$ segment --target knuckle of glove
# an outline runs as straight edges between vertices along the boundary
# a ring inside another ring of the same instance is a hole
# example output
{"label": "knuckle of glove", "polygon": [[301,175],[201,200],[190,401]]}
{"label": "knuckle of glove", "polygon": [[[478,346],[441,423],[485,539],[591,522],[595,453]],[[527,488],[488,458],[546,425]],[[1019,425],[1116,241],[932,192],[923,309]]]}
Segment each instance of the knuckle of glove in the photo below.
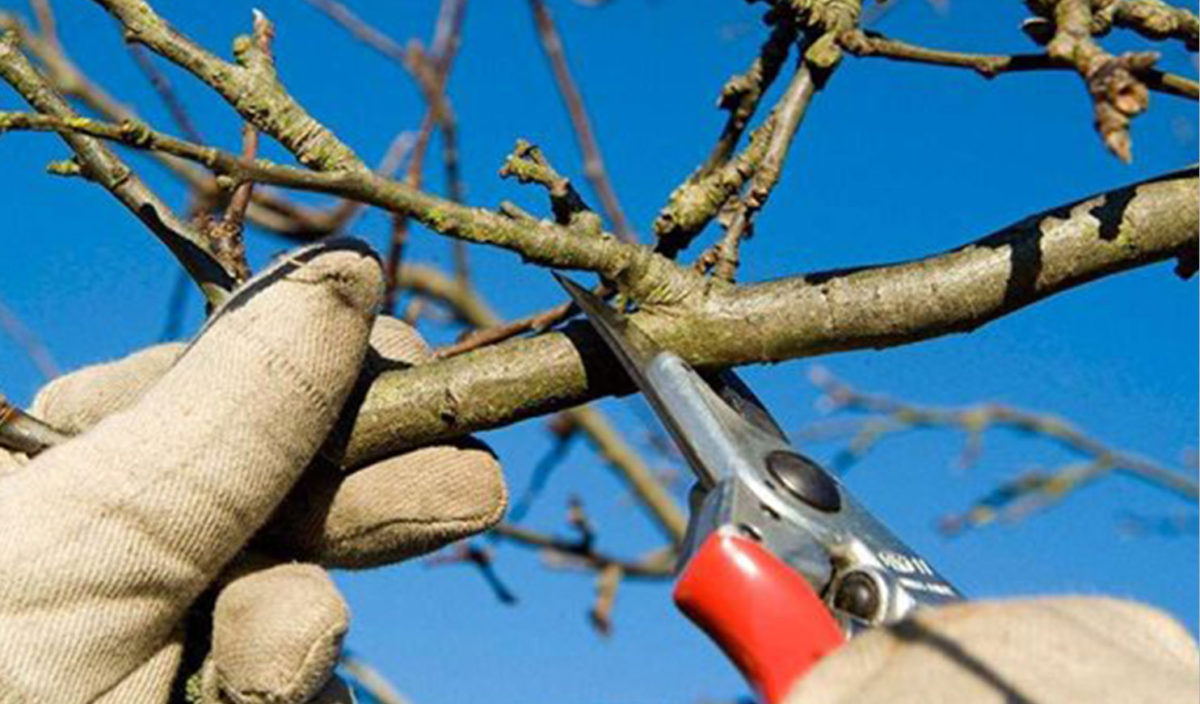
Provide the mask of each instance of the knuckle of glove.
{"label": "knuckle of glove", "polygon": [[507,493],[498,461],[485,445],[468,437],[457,445],[422,448],[372,464],[345,476],[330,467],[311,472],[301,481],[263,535],[263,550],[338,568],[363,568],[388,564],[435,550],[443,545],[490,528],[500,520],[507,506]]}
{"label": "knuckle of glove", "polygon": [[233,579],[220,591],[213,612],[212,649],[205,666],[203,688],[210,696],[219,692],[224,699],[239,704],[297,704],[310,701],[329,681],[338,660],[349,617],[347,606],[324,570],[312,564],[286,563],[251,571]]}

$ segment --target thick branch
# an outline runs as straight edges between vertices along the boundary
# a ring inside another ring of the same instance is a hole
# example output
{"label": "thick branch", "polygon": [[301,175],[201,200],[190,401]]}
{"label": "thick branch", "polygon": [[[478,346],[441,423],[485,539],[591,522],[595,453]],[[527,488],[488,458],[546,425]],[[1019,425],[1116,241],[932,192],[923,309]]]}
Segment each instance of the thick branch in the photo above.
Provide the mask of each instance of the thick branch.
{"label": "thick branch", "polygon": [[[603,457],[636,496],[668,538],[676,545],[682,542],[686,528],[686,519],[677,504],[641,457],[630,447],[599,410],[587,406],[564,411],[573,423],[586,434],[597,452]],[[472,290],[432,269],[416,266],[404,266],[399,272],[397,279],[401,287],[415,290],[448,304],[471,325],[480,328],[496,326],[501,320]]]}
{"label": "thick branch", "polygon": [[[713,286],[673,306],[647,306],[636,320],[651,336],[701,367],[776,361],[842,350],[893,346],[974,329],[1022,307],[1100,277],[1178,256],[1196,246],[1198,177],[1193,168],[1036,215],[962,248],[914,262],[803,276],[745,287]],[[623,377],[586,324],[534,338],[514,340],[406,371],[388,372],[376,381],[364,402],[350,445],[348,461],[356,463],[401,448],[513,422],[607,394],[624,392]]]}
{"label": "thick branch", "polygon": [[762,98],[777,76],[787,56],[791,46],[797,39],[797,28],[789,15],[773,19],[775,23],[771,33],[760,49],[759,54],[746,72],[731,77],[722,88],[718,102],[718,106],[729,111],[729,116],[720,136],[708,158],[691,178],[696,179],[704,176],[728,161]]}
{"label": "thick branch", "polygon": [[[192,158],[237,178],[335,194],[413,216],[434,230],[454,237],[508,248],[541,265],[594,271],[616,282],[641,308],[640,323],[649,334],[699,367],[778,361],[840,350],[892,346],[973,329],[1024,306],[1099,277],[1175,257],[1186,263],[1195,260],[1198,181],[1195,168],[1119,189],[1037,215],[960,249],[915,262],[809,275],[744,287],[703,279],[643,247],[621,243],[610,237],[573,237],[568,229],[543,221],[515,220],[489,211],[457,205],[368,172],[320,173],[257,161],[247,163],[230,154],[168,138],[136,125],[111,126],[80,118],[66,122],[39,115],[6,114],[6,127],[85,132]],[[370,389],[350,443],[347,461],[354,464],[401,449],[504,424],[620,391],[621,375],[585,324],[566,331],[503,343],[409,370],[385,373]]]}

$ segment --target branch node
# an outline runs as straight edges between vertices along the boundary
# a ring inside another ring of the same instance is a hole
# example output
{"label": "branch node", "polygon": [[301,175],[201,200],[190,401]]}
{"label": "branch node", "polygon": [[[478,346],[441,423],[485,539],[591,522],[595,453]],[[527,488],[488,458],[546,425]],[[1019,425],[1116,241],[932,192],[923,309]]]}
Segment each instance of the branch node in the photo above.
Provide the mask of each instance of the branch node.
{"label": "branch node", "polygon": [[548,161],[539,147],[523,139],[519,139],[512,153],[508,156],[498,174],[503,178],[515,178],[522,184],[535,183],[545,188],[548,193],[556,223],[586,236],[601,236],[602,224],[598,215],[591,211],[568,179],[560,175]]}

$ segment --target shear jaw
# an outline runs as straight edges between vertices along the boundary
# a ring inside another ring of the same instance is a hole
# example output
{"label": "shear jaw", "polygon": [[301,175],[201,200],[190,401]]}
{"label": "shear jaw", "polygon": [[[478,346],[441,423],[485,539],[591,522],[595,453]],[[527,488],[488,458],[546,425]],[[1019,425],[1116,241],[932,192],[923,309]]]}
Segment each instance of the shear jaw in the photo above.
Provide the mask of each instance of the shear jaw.
{"label": "shear jaw", "polygon": [[956,601],[962,598],[943,578],[851,497],[829,473],[795,451],[768,412],[731,371],[706,380],[677,355],[660,347],[625,317],[567,278],[557,278],[584,312],[647,399],[683,453],[698,480],[693,492],[692,515],[679,564],[686,564],[713,532],[738,534],[758,542],[807,581],[824,600],[847,635],[862,627],[894,622],[919,607]]}

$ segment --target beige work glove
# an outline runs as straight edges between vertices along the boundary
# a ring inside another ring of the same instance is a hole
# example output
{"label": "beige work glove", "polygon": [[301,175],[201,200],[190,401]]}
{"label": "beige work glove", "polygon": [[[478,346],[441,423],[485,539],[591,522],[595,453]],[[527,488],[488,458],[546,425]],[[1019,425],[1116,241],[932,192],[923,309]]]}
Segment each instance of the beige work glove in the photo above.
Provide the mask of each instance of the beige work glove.
{"label": "beige work glove", "polygon": [[928,610],[895,625],[862,634],[819,663],[792,688],[785,704],[1051,704],[1110,704],[1193,703],[1200,699],[1200,658],[1194,641],[1179,624],[1163,613],[1142,604],[1100,597],[1070,597],[1006,601],[972,602]]}
{"label": "beige work glove", "polygon": [[430,352],[412,330],[395,319],[374,319],[382,291],[379,265],[364,245],[347,241],[296,251],[242,287],[189,346],[165,345],[58,379],[37,395],[32,412],[75,437],[28,462],[0,457],[0,702],[160,702],[184,689],[179,674],[186,646],[206,645],[201,673],[186,686],[206,701],[261,702],[350,701],[345,687],[332,676],[348,621],[347,608],[322,567],[365,567],[394,562],[484,529],[498,521],[506,503],[497,460],[478,442],[423,448],[347,473],[337,466],[336,450],[347,423],[334,426],[361,376],[425,361]]}

